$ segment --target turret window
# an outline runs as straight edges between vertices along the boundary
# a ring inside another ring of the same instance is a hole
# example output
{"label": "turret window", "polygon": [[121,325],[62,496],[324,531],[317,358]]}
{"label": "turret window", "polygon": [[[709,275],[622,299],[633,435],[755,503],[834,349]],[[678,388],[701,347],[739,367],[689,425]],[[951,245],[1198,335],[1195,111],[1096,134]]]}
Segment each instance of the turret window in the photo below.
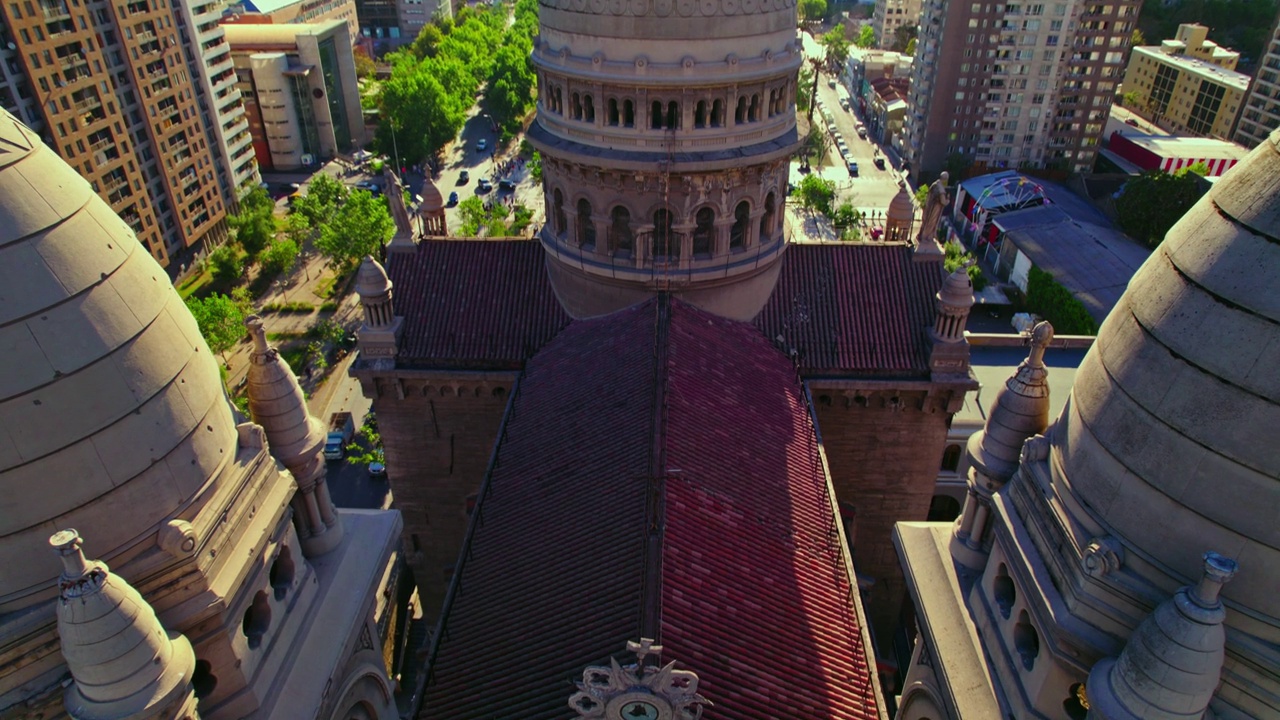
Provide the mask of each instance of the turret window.
{"label": "turret window", "polygon": [[697,102],[695,107],[694,120],[694,128],[705,128],[707,124],[707,103],[704,99]]}
{"label": "turret window", "polygon": [[659,101],[653,101],[651,106],[650,119],[650,129],[662,129],[663,125],[663,104]]}
{"label": "turret window", "polygon": [[611,221],[608,240],[611,254],[621,257],[629,257],[634,248],[634,236],[631,227],[631,216],[629,210],[622,206],[615,206],[612,210],[610,215]]}
{"label": "turret window", "polygon": [[592,209],[589,201],[584,198],[579,200],[577,204],[577,226],[576,228],[578,245],[584,247],[594,247],[596,240],[596,232],[592,216]]}
{"label": "turret window", "polygon": [[610,98],[607,102],[606,121],[607,125],[617,127],[620,123],[620,115],[617,99]]}
{"label": "turret window", "polygon": [[725,108],[723,100],[717,99],[712,104],[710,123],[711,127],[716,128],[723,127],[724,123]]}
{"label": "turret window", "polygon": [[696,223],[692,239],[693,245],[692,251],[695,258],[708,258],[713,254],[714,242],[714,227],[715,213],[713,209],[704,207],[697,212],[695,219]]}
{"label": "turret window", "polygon": [[557,236],[563,237],[566,231],[566,217],[564,207],[564,201],[562,191],[558,188],[554,191],[553,200],[553,230]]}
{"label": "turret window", "polygon": [[748,122],[756,122],[759,120],[760,106],[760,96],[754,93],[751,97],[748,113]]}
{"label": "turret window", "polygon": [[583,118],[584,122],[595,123],[595,113],[594,100],[592,95],[588,94],[583,97]]}
{"label": "turret window", "polygon": [[740,125],[746,123],[747,111],[747,98],[744,96],[738,98],[735,113],[735,125]]}
{"label": "turret window", "polygon": [[771,192],[767,195],[764,207],[765,211],[760,220],[760,241],[762,244],[771,241],[775,233],[775,224],[777,215],[775,194]]}
{"label": "turret window", "polygon": [[571,96],[571,118],[575,120],[583,120],[583,105],[581,97],[579,93],[573,93]]}
{"label": "turret window", "polygon": [[730,250],[739,250],[745,248],[746,244],[749,221],[750,209],[749,205],[746,201],[742,201],[736,206],[734,215],[735,220],[730,232]]}

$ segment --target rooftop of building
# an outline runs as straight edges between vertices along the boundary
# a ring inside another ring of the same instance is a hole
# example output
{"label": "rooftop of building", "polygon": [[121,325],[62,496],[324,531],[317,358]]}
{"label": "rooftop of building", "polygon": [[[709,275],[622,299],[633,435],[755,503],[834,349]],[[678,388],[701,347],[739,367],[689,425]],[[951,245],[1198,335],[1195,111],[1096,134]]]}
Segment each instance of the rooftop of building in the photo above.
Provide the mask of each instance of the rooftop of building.
{"label": "rooftop of building", "polygon": [[1220,139],[1173,135],[1159,135],[1144,133],[1138,130],[1128,129],[1113,133],[1112,137],[1117,134],[1128,141],[1162,157],[1183,157],[1243,159],[1249,151],[1239,144]]}
{"label": "rooftop of building", "polygon": [[[766,339],[791,354],[805,375],[869,375],[901,377],[928,377],[926,329],[933,320],[933,297],[943,280],[937,262],[914,262],[910,246],[886,244],[792,245],[787,249],[775,291],[753,323]],[[397,362],[404,367],[456,367],[480,369],[516,369],[566,327],[571,319],[561,307],[548,280],[540,243],[521,239],[436,239],[420,241],[415,251],[390,254],[386,269],[394,285],[396,314],[406,319]]]}
{"label": "rooftop of building", "polygon": [[664,659],[699,675],[698,689],[722,718],[805,717],[868,719],[881,717],[874,665],[824,462],[794,365],[750,325],[724,319],[662,296],[611,315],[572,323],[530,360],[508,407],[491,471],[482,486],[433,654],[423,713],[434,718],[559,717],[585,666],[605,664],[629,640],[650,637],[665,647]]}
{"label": "rooftop of building", "polygon": [[[1027,356],[1027,338],[1023,337],[1023,344],[998,346],[973,343],[970,353],[971,374],[980,382],[980,388],[967,394],[963,408],[954,417],[953,426],[982,426],[986,421],[998,392],[1014,374],[1018,366]],[[1044,359],[1050,391],[1049,417],[1057,417],[1065,405],[1077,371],[1087,351],[1086,347],[1064,347],[1051,345],[1045,352]]]}
{"label": "rooftop of building", "polygon": [[260,49],[265,50],[288,50],[296,48],[298,37],[314,35],[319,36],[348,27],[345,20],[332,20],[318,23],[244,23],[230,22],[223,25],[227,42],[236,50]]}
{"label": "rooftop of building", "polygon": [[1181,54],[1170,53],[1158,46],[1139,46],[1133,48],[1133,54],[1147,56],[1158,62],[1170,64],[1179,69],[1233,88],[1242,92],[1247,91],[1251,77],[1245,74],[1226,69],[1208,61]]}

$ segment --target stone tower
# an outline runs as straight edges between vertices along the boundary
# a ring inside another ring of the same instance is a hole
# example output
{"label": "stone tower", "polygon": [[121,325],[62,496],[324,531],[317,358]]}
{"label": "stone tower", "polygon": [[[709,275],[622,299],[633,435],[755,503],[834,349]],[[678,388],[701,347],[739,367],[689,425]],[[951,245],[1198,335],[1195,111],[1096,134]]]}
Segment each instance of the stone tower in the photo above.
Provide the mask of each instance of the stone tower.
{"label": "stone tower", "polygon": [[420,219],[421,235],[425,237],[443,237],[447,235],[447,226],[445,212],[445,202],[441,192],[430,177],[425,177],[422,189],[422,200],[418,209],[418,214]]}
{"label": "stone tower", "polygon": [[527,137],[542,154],[547,223],[541,233],[550,278],[564,307],[574,317],[598,316],[636,303],[657,290],[667,290],[684,300],[727,318],[751,320],[772,292],[787,241],[783,217],[789,156],[798,146],[794,105],[798,69],[802,61],[794,0],[665,0],[601,3],[541,0],[541,32],[532,56],[538,79],[539,111]]}
{"label": "stone tower", "polygon": [[899,191],[891,201],[886,214],[886,218],[884,240],[890,242],[908,242],[912,241],[916,209],[915,201],[907,186],[905,179],[899,179]]}

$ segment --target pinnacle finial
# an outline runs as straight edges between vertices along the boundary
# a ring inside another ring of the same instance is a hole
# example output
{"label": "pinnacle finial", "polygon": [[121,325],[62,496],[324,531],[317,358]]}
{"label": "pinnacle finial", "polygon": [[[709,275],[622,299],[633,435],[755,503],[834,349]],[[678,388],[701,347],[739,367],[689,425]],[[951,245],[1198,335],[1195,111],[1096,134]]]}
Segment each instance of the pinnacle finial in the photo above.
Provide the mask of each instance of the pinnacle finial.
{"label": "pinnacle finial", "polygon": [[49,537],[49,543],[59,555],[64,565],[63,575],[68,578],[77,578],[85,574],[88,570],[88,564],[81,549],[82,540],[77,530],[69,528],[60,531]]}
{"label": "pinnacle finial", "polygon": [[267,342],[264,323],[260,316],[255,315],[251,315],[245,318],[244,323],[248,329],[253,339],[255,354],[262,354],[267,353],[270,349]]}
{"label": "pinnacle finial", "polygon": [[1191,600],[1202,607],[1208,609],[1213,609],[1220,605],[1219,595],[1223,586],[1235,576],[1238,570],[1238,564],[1234,559],[1228,558],[1216,552],[1210,551],[1204,554],[1203,575],[1199,582],[1188,594]]}
{"label": "pinnacle finial", "polygon": [[1030,349],[1026,363],[1029,367],[1040,368],[1044,367],[1043,357],[1046,349],[1054,336],[1054,329],[1048,321],[1040,321],[1030,330]]}

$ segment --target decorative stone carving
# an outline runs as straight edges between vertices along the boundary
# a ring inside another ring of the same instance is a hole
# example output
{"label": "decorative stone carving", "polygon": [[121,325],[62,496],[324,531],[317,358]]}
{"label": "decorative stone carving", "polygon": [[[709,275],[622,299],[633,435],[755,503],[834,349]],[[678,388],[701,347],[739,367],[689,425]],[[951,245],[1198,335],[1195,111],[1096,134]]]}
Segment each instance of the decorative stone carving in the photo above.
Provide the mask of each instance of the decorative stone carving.
{"label": "decorative stone carving", "polygon": [[647,656],[660,657],[663,648],[646,637],[637,642],[627,641],[627,651],[636,654],[636,664],[621,666],[615,658],[610,658],[610,666],[588,666],[583,673],[583,680],[577,684],[578,691],[570,697],[568,704],[582,718],[602,718],[606,720],[696,720],[701,717],[704,707],[713,704],[698,693],[698,678],[695,672],[676,670],[674,660],[661,667],[645,665]]}
{"label": "decorative stone carving", "polygon": [[1030,437],[1025,441],[1020,454],[1020,462],[1024,465],[1046,460],[1048,457],[1050,446],[1049,440],[1043,435],[1037,434]]}
{"label": "decorative stone carving", "polygon": [[1092,577],[1099,578],[1116,571],[1122,566],[1124,549],[1119,540],[1111,536],[1105,536],[1092,539],[1085,548],[1082,559],[1085,570]]}
{"label": "decorative stone carving", "polygon": [[266,446],[266,436],[264,428],[257,424],[252,422],[244,422],[237,425],[238,438],[239,446],[245,448],[261,448]]}
{"label": "decorative stone carving", "polygon": [[176,558],[185,558],[194,552],[198,541],[197,535],[193,526],[187,521],[179,519],[171,519],[165,525],[161,527],[158,536],[158,541],[161,548]]}

